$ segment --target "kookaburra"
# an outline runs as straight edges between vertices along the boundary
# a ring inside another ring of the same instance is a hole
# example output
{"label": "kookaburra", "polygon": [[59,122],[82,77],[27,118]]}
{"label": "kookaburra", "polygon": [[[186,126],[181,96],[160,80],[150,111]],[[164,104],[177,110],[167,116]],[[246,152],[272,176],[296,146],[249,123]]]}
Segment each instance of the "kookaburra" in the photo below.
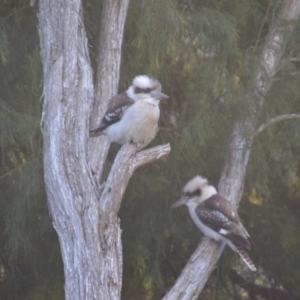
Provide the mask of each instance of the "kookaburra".
{"label": "kookaburra", "polygon": [[236,252],[237,252],[245,263],[252,271],[256,271],[256,268],[248,255],[246,251],[250,251],[250,238],[248,233],[241,223],[236,210],[230,202],[219,194],[217,192],[216,188],[208,183],[208,180],[200,176],[196,176],[187,183],[182,190],[182,195],[180,199],[171,206],[174,207],[178,207],[185,204],[188,208],[191,218],[200,230],[208,237],[218,241],[224,241]]}
{"label": "kookaburra", "polygon": [[96,136],[100,134],[106,135],[110,142],[115,142],[122,145],[126,143],[132,142],[136,144],[143,144],[148,143],[154,138],[158,128],[158,122],[160,114],[159,103],[161,99],[167,99],[169,97],[161,92],[161,84],[156,78],[146,75],[139,75],[134,78],[132,84],[125,93],[119,94],[110,99],[106,113],[101,122],[98,128],[90,131],[91,136]]}

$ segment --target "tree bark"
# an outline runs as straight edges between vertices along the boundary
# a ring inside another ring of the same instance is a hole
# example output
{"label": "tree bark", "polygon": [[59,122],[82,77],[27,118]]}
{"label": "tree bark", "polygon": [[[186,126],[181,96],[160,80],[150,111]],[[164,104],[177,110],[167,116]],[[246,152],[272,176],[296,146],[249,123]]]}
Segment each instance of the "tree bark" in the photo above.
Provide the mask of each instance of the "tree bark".
{"label": "tree bark", "polygon": [[[298,18],[300,10],[300,0],[288,0],[283,2],[278,18],[273,22],[263,48],[261,56],[261,62],[249,85],[249,93],[245,95],[244,101],[250,102],[249,113],[245,120],[238,122],[234,125],[230,139],[229,148],[218,187],[219,193],[230,200],[237,207],[242,195],[248,162],[250,156],[259,117],[265,101],[265,97],[269,89],[272,80],[275,75],[278,65],[285,48],[287,35],[292,29],[292,25],[283,25],[282,20],[287,21],[292,21]],[[191,257],[175,284],[168,293],[164,296],[163,300],[188,300],[197,299],[215,266],[224,248],[224,244],[215,242],[211,240],[204,239]]]}
{"label": "tree bark", "polygon": [[[119,78],[121,61],[121,53],[123,37],[123,33],[126,19],[129,2],[129,0],[104,0],[102,9],[101,22],[99,45],[99,53],[97,71],[97,77],[95,99],[93,104],[93,108],[91,116],[91,120],[92,128],[96,128],[99,124],[106,111],[109,100],[112,96],[116,95],[118,91]],[[109,143],[105,137],[101,137],[88,140],[90,141],[89,150],[91,166],[99,181],[101,180],[102,170],[107,154],[109,147]]]}
{"label": "tree bark", "polygon": [[40,1],[39,23],[40,27],[41,53],[43,65],[44,77],[43,135],[44,139],[44,174],[49,207],[53,220],[53,225],[58,234],[64,267],[66,299],[99,299],[100,291],[98,280],[95,275],[100,273],[99,255],[101,246],[98,233],[99,221],[97,202],[99,194],[91,174],[86,154],[88,120],[93,94],[92,72],[88,56],[86,35],[82,24],[81,3],[77,1]]}
{"label": "tree bark", "polygon": [[[170,152],[170,146],[166,145],[138,152],[135,146],[127,145],[122,147],[115,160],[106,184],[101,191],[98,179],[100,177],[108,146],[104,141],[95,143],[99,148],[90,147],[91,164],[88,156],[89,122],[92,106],[99,108],[92,119],[98,121],[105,109],[108,99],[117,91],[123,31],[129,0],[104,0],[101,40],[101,46],[96,99],[94,100],[93,76],[88,54],[87,39],[83,24],[81,0],[41,0],[39,6],[39,30],[44,79],[44,101],[42,121],[44,144],[44,175],[49,208],[59,239],[64,266],[65,284],[65,297],[70,300],[85,299],[120,299],[122,280],[122,256],[121,233],[118,216],[121,200],[131,175],[141,165],[160,159]],[[97,170],[97,178],[92,174],[91,162]],[[98,161],[102,164],[98,168]]]}

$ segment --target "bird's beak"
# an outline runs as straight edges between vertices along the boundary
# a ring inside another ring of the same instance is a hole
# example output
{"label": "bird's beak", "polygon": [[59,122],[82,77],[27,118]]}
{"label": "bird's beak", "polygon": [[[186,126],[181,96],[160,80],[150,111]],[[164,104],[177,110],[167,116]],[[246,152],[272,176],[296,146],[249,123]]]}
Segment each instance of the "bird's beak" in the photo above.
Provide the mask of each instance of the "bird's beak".
{"label": "bird's beak", "polygon": [[170,97],[165,94],[161,92],[155,91],[151,92],[150,93],[151,97],[158,99],[167,99]]}
{"label": "bird's beak", "polygon": [[171,206],[171,208],[176,208],[186,204],[187,198],[185,197],[181,197],[180,199]]}

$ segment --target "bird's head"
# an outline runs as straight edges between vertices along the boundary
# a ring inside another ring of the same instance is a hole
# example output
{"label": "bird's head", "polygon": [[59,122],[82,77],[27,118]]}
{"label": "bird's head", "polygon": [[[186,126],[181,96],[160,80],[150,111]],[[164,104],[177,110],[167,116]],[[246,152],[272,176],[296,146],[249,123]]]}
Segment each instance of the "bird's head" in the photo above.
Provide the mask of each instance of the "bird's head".
{"label": "bird's head", "polygon": [[154,77],[146,75],[137,75],[133,80],[132,85],[128,88],[127,93],[128,97],[136,101],[139,100],[148,99],[146,98],[151,98],[158,101],[160,100],[169,98],[167,95],[161,92],[161,85],[159,81]]}
{"label": "bird's head", "polygon": [[178,207],[184,205],[188,206],[193,205],[197,205],[206,200],[217,193],[217,192],[214,186],[210,185],[207,179],[202,177],[198,175],[186,183],[187,184],[182,188],[181,198],[171,206],[173,208]]}

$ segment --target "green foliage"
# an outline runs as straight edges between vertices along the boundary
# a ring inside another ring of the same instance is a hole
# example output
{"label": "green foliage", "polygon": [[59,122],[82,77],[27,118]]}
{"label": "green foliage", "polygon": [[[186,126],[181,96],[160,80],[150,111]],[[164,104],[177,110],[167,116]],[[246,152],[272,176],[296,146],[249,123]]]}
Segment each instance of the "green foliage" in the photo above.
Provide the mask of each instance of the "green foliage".
{"label": "green foliage", "polygon": [[8,50],[8,43],[7,28],[5,20],[2,18],[0,18],[0,61],[3,65],[4,64],[7,62]]}
{"label": "green foliage", "polygon": [[[59,247],[56,234],[53,229],[47,208],[43,177],[42,156],[42,141],[40,129],[41,105],[40,99],[42,90],[41,89],[42,73],[39,52],[36,11],[30,7],[27,1],[9,1],[0,5],[0,80],[1,84],[0,113],[0,213],[0,266],[2,274],[0,281],[0,299],[7,299],[39,299],[59,299],[63,299],[63,289],[62,285],[63,273]],[[41,296],[41,287],[46,285],[48,287],[43,289],[44,296]]]}
{"label": "green foliage", "polygon": [[[195,174],[201,174],[217,185],[224,161],[233,124],[249,114],[250,101],[256,100],[245,96],[252,92],[250,79],[260,62],[259,56],[271,23],[279,9],[280,1],[271,1],[225,0],[208,1],[204,0],[131,0],[125,30],[120,88],[123,92],[136,74],[152,74],[162,82],[163,91],[171,97],[161,105],[160,131],[151,145],[170,142],[173,149],[167,161],[144,167],[136,172],[127,189],[120,213],[124,251],[124,281],[122,299],[159,299],[174,282],[201,238],[201,234],[190,219],[186,209],[171,210],[170,205],[178,199],[182,185]],[[0,3],[0,80],[1,84],[0,107],[0,227],[0,299],[63,299],[63,275],[59,247],[48,213],[43,182],[42,147],[40,128],[42,74],[38,46],[36,9],[30,8],[27,1],[12,0]],[[254,282],[261,286],[273,281],[287,289],[296,297],[300,295],[298,284],[300,276],[299,253],[300,242],[297,231],[300,225],[299,204],[300,190],[299,171],[300,121],[296,119],[279,122],[269,127],[256,138],[248,168],[244,196],[239,211],[243,222],[254,240],[251,256],[262,272]],[[280,114],[299,113],[299,36],[300,22],[294,22],[295,29],[280,64],[278,73],[270,88],[258,125]],[[226,252],[203,292],[200,299],[250,299],[248,290],[235,284],[228,269],[236,265],[236,257],[230,250]],[[89,39],[91,60],[96,71],[101,7],[101,1],[83,1],[85,23]],[[114,156],[109,156],[108,168]],[[254,278],[244,277],[251,283]]]}

